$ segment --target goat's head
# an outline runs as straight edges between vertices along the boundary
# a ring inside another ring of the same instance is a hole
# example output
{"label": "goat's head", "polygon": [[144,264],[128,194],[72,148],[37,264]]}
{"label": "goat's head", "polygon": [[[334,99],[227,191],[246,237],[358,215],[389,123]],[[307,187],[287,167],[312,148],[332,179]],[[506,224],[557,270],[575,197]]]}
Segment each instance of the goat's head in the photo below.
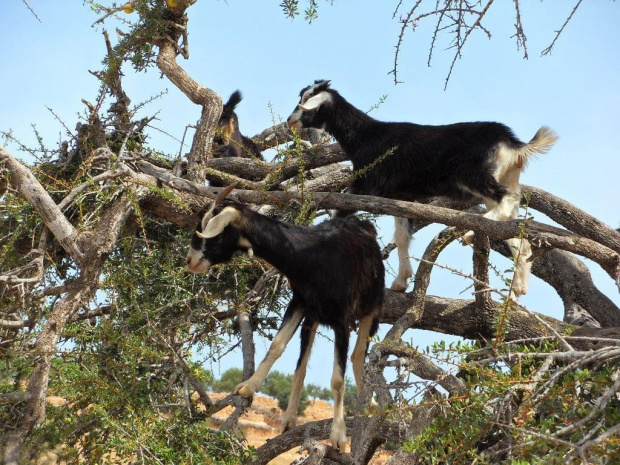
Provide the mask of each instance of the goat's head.
{"label": "goat's head", "polygon": [[209,209],[205,212],[192,237],[189,251],[187,255],[187,262],[188,270],[194,273],[203,273],[212,265],[229,261],[235,252],[242,251],[252,255],[251,245],[243,236],[240,229],[243,221],[243,206],[233,201],[224,201],[225,198],[235,186],[233,185],[223,190]]}
{"label": "goat's head", "polygon": [[224,104],[222,112],[216,128],[218,134],[214,139],[216,143],[224,145],[229,143],[232,136],[238,128],[238,118],[235,112],[235,108],[239,104],[243,97],[240,91],[236,90],[229,98],[229,100]]}
{"label": "goat's head", "polygon": [[329,88],[330,80],[317,80],[314,84],[301,90],[299,103],[287,121],[288,127],[299,130],[303,128],[320,128],[324,125],[324,120],[321,109],[333,101],[332,90]]}

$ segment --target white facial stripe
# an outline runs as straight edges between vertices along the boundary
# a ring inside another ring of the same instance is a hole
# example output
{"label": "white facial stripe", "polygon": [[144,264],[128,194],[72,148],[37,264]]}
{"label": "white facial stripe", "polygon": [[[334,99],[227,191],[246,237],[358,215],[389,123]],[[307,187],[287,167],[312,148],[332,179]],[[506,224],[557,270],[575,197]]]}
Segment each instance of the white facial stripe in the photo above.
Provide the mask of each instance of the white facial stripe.
{"label": "white facial stripe", "polygon": [[306,90],[302,95],[300,103],[303,104],[312,96],[318,84],[315,84]]}
{"label": "white facial stripe", "polygon": [[193,273],[202,273],[207,271],[210,266],[210,262],[203,258],[202,251],[200,251],[190,247],[187,256],[187,262],[188,270]]}
{"label": "white facial stripe", "polygon": [[293,113],[289,116],[288,121],[289,126],[294,124],[294,123],[298,122],[301,117],[302,113],[302,109],[298,106]]}

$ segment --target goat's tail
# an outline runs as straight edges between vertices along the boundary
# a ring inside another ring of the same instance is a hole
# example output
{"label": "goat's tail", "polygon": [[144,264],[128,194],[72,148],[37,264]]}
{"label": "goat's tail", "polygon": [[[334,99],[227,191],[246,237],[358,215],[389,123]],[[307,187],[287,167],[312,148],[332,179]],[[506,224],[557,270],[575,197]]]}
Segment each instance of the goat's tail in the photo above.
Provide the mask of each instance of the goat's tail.
{"label": "goat's tail", "polygon": [[530,159],[537,154],[543,154],[549,151],[558,139],[558,137],[553,130],[546,126],[542,126],[536,133],[529,143],[526,144],[516,150],[517,160],[517,165],[520,168],[524,168]]}

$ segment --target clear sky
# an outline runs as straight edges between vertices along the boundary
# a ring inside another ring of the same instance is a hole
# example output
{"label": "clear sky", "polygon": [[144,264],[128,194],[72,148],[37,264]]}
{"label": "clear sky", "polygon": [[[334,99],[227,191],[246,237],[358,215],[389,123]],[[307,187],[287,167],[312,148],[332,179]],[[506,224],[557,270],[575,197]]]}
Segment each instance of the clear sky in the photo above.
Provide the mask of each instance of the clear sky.
{"label": "clear sky", "polygon": [[[576,3],[568,0],[521,1],[521,11],[530,59],[524,60],[513,39],[515,18],[512,1],[495,1],[483,25],[493,33],[490,41],[480,30],[472,35],[445,91],[444,83],[453,55],[447,35],[440,39],[431,67],[426,66],[433,24],[420,23],[415,33],[408,32],[399,61],[399,85],[395,86],[391,74],[400,23],[391,16],[397,1],[339,0],[319,3],[319,18],[311,25],[299,18],[294,21],[285,18],[277,1],[200,0],[188,10],[191,59],[179,62],[195,80],[220,93],[225,100],[237,88],[245,95],[237,111],[242,132],[249,137],[286,118],[297,103],[299,90],[317,79],[332,79],[332,86],[357,107],[367,110],[386,94],[388,99],[371,115],[377,119],[435,124],[482,120],[498,121],[510,126],[521,140],[529,140],[541,125],[551,126],[561,138],[552,150],[529,165],[520,182],[542,188],[582,208],[613,227],[619,227],[620,161],[614,140],[620,132],[620,80],[620,4],[609,0],[584,1],[549,56],[540,57]],[[90,27],[98,17],[79,1],[27,0],[42,21],[37,21],[20,0],[4,2],[0,22],[0,64],[0,131],[9,131],[28,146],[37,144],[30,124],[34,124],[49,146],[68,137],[48,107],[73,131],[79,113],[84,111],[83,98],[94,102],[100,82],[87,71],[100,69],[105,50],[101,26]],[[152,129],[151,146],[170,154],[177,154],[184,127],[197,121],[201,111],[154,69],[137,75],[127,67],[123,86],[135,105],[166,89],[167,94],[142,109],[141,116],[158,114],[154,125],[174,138]],[[534,277],[529,294],[520,300],[531,309],[562,319],[562,303],[551,287]],[[331,374],[332,344],[318,337],[318,345],[310,361],[307,381],[328,387]],[[437,269],[432,278],[430,294],[469,298],[468,282]],[[471,249],[453,243],[440,257],[440,263],[471,271]],[[620,303],[615,285],[597,265],[591,266],[595,282],[615,303]],[[295,338],[275,369],[292,373],[299,350]],[[419,258],[428,241],[441,228],[430,228],[414,240],[410,253]],[[389,242],[393,233],[393,221],[388,217],[380,222],[382,241]],[[419,330],[405,335],[412,343],[425,346],[431,338]],[[231,356],[221,366],[241,366],[240,356]],[[257,340],[257,359],[261,359],[268,343]],[[493,256],[500,269],[509,268],[509,261]],[[6,144],[12,153],[23,157],[15,143]],[[114,41],[116,23],[105,24]]]}

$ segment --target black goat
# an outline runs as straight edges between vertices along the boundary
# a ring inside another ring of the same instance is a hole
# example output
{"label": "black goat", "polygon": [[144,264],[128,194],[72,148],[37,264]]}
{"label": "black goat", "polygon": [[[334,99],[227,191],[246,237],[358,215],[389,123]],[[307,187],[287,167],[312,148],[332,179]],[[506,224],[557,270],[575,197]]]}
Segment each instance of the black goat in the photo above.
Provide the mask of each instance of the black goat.
{"label": "black goat", "polygon": [[214,142],[220,145],[214,152],[214,158],[232,157],[247,158],[257,158],[263,161],[263,157],[257,145],[249,138],[242,135],[240,131],[238,118],[234,110],[243,98],[241,92],[237,89],[229,98],[228,102],[224,105],[223,110],[217,125],[218,135],[214,138]]}
{"label": "black goat", "polygon": [[[336,91],[328,87],[330,81],[320,80],[300,91],[300,103],[288,119],[289,127],[298,129],[311,127],[324,129],[336,139],[352,163],[355,172],[377,162],[369,171],[353,180],[348,189],[350,193],[373,195],[406,200],[419,200],[435,196],[445,196],[457,199],[477,198],[485,202],[487,209],[485,217],[501,221],[517,218],[520,198],[519,175],[532,155],[548,151],[558,138],[548,127],[541,127],[529,143],[523,143],[503,124],[492,122],[475,122],[436,126],[421,125],[405,122],[379,122],[351,105]],[[404,291],[412,274],[408,251],[411,234],[408,219],[396,218],[394,241],[398,247],[399,273],[392,286],[393,290]],[[507,241],[516,263],[512,289],[515,295],[526,294],[530,269],[531,247],[527,241],[514,238]],[[463,237],[464,242],[471,242],[473,235],[471,231]]]}
{"label": "black goat", "polygon": [[307,363],[318,324],[330,326],[335,332],[334,364],[331,385],[334,398],[334,416],[330,438],[333,446],[342,451],[346,442],[346,429],[343,410],[344,378],[349,341],[349,332],[359,320],[358,338],[351,357],[358,393],[362,384],[362,370],[368,346],[368,338],[376,333],[383,302],[384,268],[374,226],[353,216],[329,220],[314,226],[295,226],[262,215],[237,202],[222,199],[227,193],[227,188],[198,224],[187,258],[188,269],[195,273],[205,272],[212,265],[229,261],[235,252],[239,251],[262,258],[274,266],[288,278],[292,292],[292,298],[284,315],[282,324],[266,356],[254,374],[235,388],[235,392],[248,398],[259,390],[273,364],[280,356],[298,327],[302,325],[300,355],[293,378],[291,395],[283,421],[285,430],[294,426]]}

